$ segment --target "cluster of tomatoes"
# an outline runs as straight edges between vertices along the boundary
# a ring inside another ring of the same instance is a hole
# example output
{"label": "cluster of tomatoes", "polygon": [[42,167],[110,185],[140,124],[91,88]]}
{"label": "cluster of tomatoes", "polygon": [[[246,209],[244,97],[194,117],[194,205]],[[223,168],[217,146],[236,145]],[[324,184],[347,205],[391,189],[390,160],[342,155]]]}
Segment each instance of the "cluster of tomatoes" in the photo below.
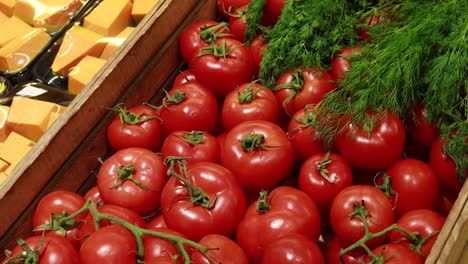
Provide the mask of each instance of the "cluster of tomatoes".
{"label": "cluster of tomatoes", "polygon": [[[229,24],[213,21],[198,21],[183,31],[180,38],[181,53],[189,68],[180,73],[158,107],[143,104],[127,108],[122,105],[115,107],[116,117],[107,129],[108,143],[115,151],[99,168],[96,185],[83,196],[67,191],[58,191],[47,194],[38,204],[33,217],[34,236],[20,241],[3,263],[13,263],[22,260],[28,263],[167,263],[318,263],[423,263],[438,236],[450,207],[461,187],[456,175],[454,162],[443,153],[438,129],[428,122],[423,108],[418,108],[416,119],[401,120],[390,111],[373,119],[372,129],[348,123],[330,147],[320,140],[314,107],[325,94],[334,91],[337,78],[345,74],[349,64],[344,55],[359,48],[347,48],[331,61],[331,72],[317,68],[292,70],[282,74],[273,90],[253,81],[260,67],[261,53],[268,45],[260,36],[248,47],[243,44],[243,34],[234,33],[236,15]],[[222,10],[233,1],[219,1]]]}

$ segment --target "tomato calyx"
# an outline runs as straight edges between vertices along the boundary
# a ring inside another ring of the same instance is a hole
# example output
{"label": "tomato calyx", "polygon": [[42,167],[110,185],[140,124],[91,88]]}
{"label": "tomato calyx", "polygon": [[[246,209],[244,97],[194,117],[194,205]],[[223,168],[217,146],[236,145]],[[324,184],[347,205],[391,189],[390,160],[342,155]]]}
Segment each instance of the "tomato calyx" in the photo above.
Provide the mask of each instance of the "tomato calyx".
{"label": "tomato calyx", "polygon": [[196,56],[211,55],[212,55],[218,58],[221,57],[226,58],[226,56],[230,54],[235,48],[236,47],[232,48],[231,46],[227,47],[225,39],[222,39],[219,44],[220,45],[216,45],[216,43],[213,43],[209,46],[200,49],[200,53]]}
{"label": "tomato calyx", "polygon": [[145,189],[148,190],[152,191],[154,190],[150,188],[134,177],[135,172],[135,168],[133,164],[128,164],[130,165],[120,166],[118,171],[117,173],[117,177],[114,182],[115,185],[110,188],[112,189],[116,189],[120,187],[125,181],[129,180],[133,182],[140,187]]}
{"label": "tomato calyx", "polygon": [[[234,6],[232,6],[228,9],[230,10],[225,10],[226,14],[230,16],[232,18],[240,18],[245,24],[247,21],[247,13],[244,9]],[[233,12],[230,11],[232,8]]]}
{"label": "tomato calyx", "polygon": [[219,24],[213,25],[207,26],[209,25],[203,25],[200,29],[200,39],[204,40],[206,43],[211,44],[215,42],[218,38],[232,36],[232,34],[227,33],[223,33],[224,30],[228,30],[229,28],[228,23],[224,22],[220,22]]}
{"label": "tomato calyx", "polygon": [[251,134],[245,135],[240,141],[242,147],[245,151],[250,152],[269,146],[264,144],[265,138],[264,134],[259,134],[253,133]]}
{"label": "tomato calyx", "polygon": [[206,138],[203,132],[201,131],[192,131],[187,133],[188,132],[179,133],[177,136],[182,139],[188,143],[192,145],[195,145],[200,144],[206,141]]}
{"label": "tomato calyx", "polygon": [[[65,210],[60,214],[51,213],[52,220],[50,223],[46,224],[40,225],[33,230],[34,232],[41,231],[59,231],[62,236],[66,236],[67,230],[74,228],[80,224],[80,222],[75,220],[76,219],[68,219],[68,214]],[[65,218],[66,220],[64,221],[60,221]]]}
{"label": "tomato calyx", "polygon": [[376,176],[376,178],[380,178],[382,179],[382,183],[380,185],[376,183],[375,182],[375,187],[382,191],[389,199],[392,199],[392,196],[395,195],[395,206],[396,206],[398,199],[398,192],[397,192],[393,189],[391,181],[391,177],[383,172],[379,172]]}
{"label": "tomato calyx", "polygon": [[291,75],[292,79],[291,82],[278,85],[273,88],[273,91],[277,91],[283,89],[289,89],[292,91],[291,92],[288,96],[282,103],[283,106],[286,110],[286,105],[301,91],[303,87],[305,82],[303,73],[301,69],[296,69]]}
{"label": "tomato calyx", "polygon": [[323,178],[329,182],[330,183],[334,183],[335,181],[329,177],[328,172],[329,174],[329,169],[328,171],[327,166],[333,161],[328,157],[330,156],[330,152],[327,152],[325,155],[324,159],[316,164],[317,168],[317,170]]}
{"label": "tomato calyx", "polygon": [[[199,187],[195,187],[190,181],[189,174],[187,168],[187,164],[184,158],[180,157],[169,156],[164,159],[164,164],[169,166],[167,174],[176,178],[180,181],[185,185],[187,189],[189,194],[189,198],[192,203],[208,209],[212,208],[215,204],[217,199],[216,195],[210,198],[208,196],[203,190],[203,189]],[[182,175],[176,172],[176,170],[181,172]]]}
{"label": "tomato calyx", "polygon": [[180,92],[182,91],[176,89],[173,96],[170,96],[170,95],[166,93],[166,97],[165,97],[163,102],[163,106],[167,106],[167,103],[172,104],[179,104],[186,99],[186,95],[184,92]]}
{"label": "tomato calyx", "polygon": [[259,197],[255,203],[256,205],[256,211],[261,214],[268,212],[271,208],[270,204],[268,200],[268,191],[262,191],[259,193]]}
{"label": "tomato calyx", "polygon": [[129,124],[132,125],[144,123],[149,120],[154,119],[159,119],[159,117],[155,116],[148,116],[141,118],[142,115],[145,114],[144,112],[134,113],[127,111],[127,108],[120,105],[117,105],[117,106],[113,108],[113,110],[118,112],[120,120],[122,124],[122,128],[125,124]]}
{"label": "tomato calyx", "polygon": [[263,87],[254,92],[253,91],[253,87],[256,82],[251,82],[245,91],[243,92],[238,91],[238,96],[240,105],[241,104],[246,104],[251,102],[255,100],[258,93],[264,89]]}
{"label": "tomato calyx", "polygon": [[8,252],[7,254],[8,260],[4,263],[7,264],[25,263],[30,264],[38,264],[39,262],[40,252],[42,248],[44,245],[44,233],[43,233],[40,240],[38,245],[37,245],[36,249],[33,249],[28,245],[26,243],[23,239],[19,239],[18,238],[17,243],[24,251],[23,253],[20,253],[13,256],[9,256]]}

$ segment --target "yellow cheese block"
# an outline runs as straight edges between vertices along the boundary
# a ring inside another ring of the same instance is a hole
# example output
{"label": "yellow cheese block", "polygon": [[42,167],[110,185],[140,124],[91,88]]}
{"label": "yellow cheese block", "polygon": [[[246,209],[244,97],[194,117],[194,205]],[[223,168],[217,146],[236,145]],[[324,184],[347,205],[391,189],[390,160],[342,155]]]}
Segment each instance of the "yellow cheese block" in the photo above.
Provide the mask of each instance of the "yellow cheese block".
{"label": "yellow cheese block", "polygon": [[2,23],[8,19],[8,16],[2,12],[0,10],[0,23]]}
{"label": "yellow cheese block", "polygon": [[13,14],[14,7],[17,0],[0,0],[0,11],[4,13],[4,14],[8,16],[12,16]]}
{"label": "yellow cheese block", "polygon": [[143,18],[156,4],[159,0],[134,0],[133,3],[131,15],[132,14],[133,21],[140,22]]}
{"label": "yellow cheese block", "polygon": [[106,43],[103,40],[103,36],[89,29],[76,25],[75,25],[65,33],[62,43],[51,67],[54,72],[55,72],[66,76],[71,67],[75,66],[81,59],[88,55],[90,56],[99,57]]}
{"label": "yellow cheese block", "polygon": [[86,56],[74,67],[73,67],[68,76],[68,89],[70,93],[77,94],[83,89],[86,85],[100,69],[104,66],[107,61],[103,59],[90,56]]}
{"label": "yellow cheese block", "polygon": [[52,111],[49,117],[49,119],[47,127],[48,128],[54,123],[63,112],[66,108],[66,107],[56,104],[54,109]]}
{"label": "yellow cheese block", "polygon": [[135,27],[128,26],[130,27],[127,27],[123,30],[115,37],[111,37],[107,38],[107,43],[100,57],[100,58],[105,59],[109,59],[114,53],[135,29]]}
{"label": "yellow cheese block", "polygon": [[44,48],[47,45],[51,38],[49,34],[42,28],[38,28],[34,30],[23,36],[10,41],[4,46],[0,48],[0,71],[9,72],[15,72],[20,70],[27,66]]}
{"label": "yellow cheese block", "polygon": [[23,36],[35,30],[34,27],[33,27],[25,22],[18,18],[13,16],[9,18],[2,23],[0,25],[0,47],[4,46],[6,44],[12,40]]}
{"label": "yellow cheese block", "polygon": [[37,100],[25,97],[15,96],[12,102],[7,120],[8,127],[13,131],[24,136],[33,141],[37,141],[41,137],[48,127],[50,114],[56,109],[56,104],[44,101]]}
{"label": "yellow cheese block", "polygon": [[5,170],[8,175],[9,173],[31,149],[34,145],[34,142],[19,134],[12,131],[7,139],[2,145],[0,149],[0,159],[8,163],[9,165],[8,169]]}
{"label": "yellow cheese block", "polygon": [[108,0],[102,2],[88,15],[84,18],[83,25],[85,27],[93,30],[105,36],[115,36],[119,33],[125,28],[130,25],[132,17],[131,18],[132,3],[128,0],[114,0],[110,1]]}
{"label": "yellow cheese block", "polygon": [[[9,166],[9,165],[10,164],[5,161],[1,159],[0,160],[0,172],[2,172],[6,171]],[[1,145],[0,147],[1,149]],[[0,177],[1,178],[1,174]],[[0,181],[1,183],[1,180]]]}
{"label": "yellow cheese block", "polygon": [[65,23],[71,19],[74,13],[81,8],[82,4],[81,0],[17,0],[14,10],[13,15],[18,17],[36,27],[43,27],[51,31],[61,28]]}
{"label": "yellow cheese block", "polygon": [[1,105],[0,108],[0,142],[4,142],[8,136],[10,132],[10,130],[6,124],[9,110],[9,108],[10,107]]}

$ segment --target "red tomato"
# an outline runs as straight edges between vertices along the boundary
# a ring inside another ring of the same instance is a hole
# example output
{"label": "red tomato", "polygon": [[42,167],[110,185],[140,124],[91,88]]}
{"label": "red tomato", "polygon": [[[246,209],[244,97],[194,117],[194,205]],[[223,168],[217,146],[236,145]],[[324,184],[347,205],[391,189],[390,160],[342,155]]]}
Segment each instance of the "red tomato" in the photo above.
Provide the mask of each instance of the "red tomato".
{"label": "red tomato", "polygon": [[309,104],[318,104],[327,93],[335,89],[335,83],[328,72],[320,69],[315,68],[313,69],[305,69],[291,70],[287,71],[280,76],[276,82],[275,93],[278,102],[281,103],[284,109],[287,113],[292,115],[305,107]]}
{"label": "red tomato", "polygon": [[363,263],[374,263],[395,264],[403,264],[401,263],[410,264],[423,264],[424,260],[417,254],[413,251],[408,248],[401,245],[395,244],[387,244],[377,247],[371,252],[377,256],[377,260],[371,261],[372,260],[368,257],[365,258]]}
{"label": "red tomato", "polygon": [[287,0],[266,0],[266,2],[264,8],[264,13],[262,21],[262,24],[266,26],[273,25],[275,24],[281,15],[282,11],[283,8]]}
{"label": "red tomato", "polygon": [[[144,247],[145,251],[144,260],[145,263],[151,262],[155,262],[157,260],[162,257],[171,257],[174,261],[174,263],[183,263],[183,257],[179,253],[177,249],[172,242],[166,239],[161,238],[153,236],[144,236],[143,239]],[[184,235],[176,231],[172,230],[168,228],[147,228],[149,230],[163,233],[180,237],[185,238]],[[176,258],[179,261],[175,261]]]}
{"label": "red tomato", "polygon": [[[32,263],[30,258],[28,262],[25,260],[37,254],[37,262],[33,263],[53,264],[80,264],[80,260],[77,252],[69,240],[53,233],[49,233],[42,237],[42,235],[34,236],[28,238],[24,240],[25,244],[24,246],[17,245],[11,252],[10,257],[6,258],[3,264],[12,263]],[[28,254],[25,248],[29,248],[32,252]]]}
{"label": "red tomato", "polygon": [[[364,235],[364,225],[360,218],[350,216],[357,210],[366,208],[369,214],[366,218],[369,227],[369,231],[373,233],[381,231],[391,225],[395,222],[395,217],[392,205],[390,201],[383,192],[373,186],[361,185],[355,185],[344,188],[335,198],[330,209],[330,220],[332,228],[336,236],[347,246],[361,239]],[[371,248],[379,245],[387,239],[389,234],[370,240],[365,244]]]}
{"label": "red tomato", "polygon": [[94,186],[85,193],[84,198],[86,200],[91,199],[92,201],[95,206],[100,206],[103,204],[102,200],[100,196],[99,190],[97,186]]}
{"label": "red tomato", "polygon": [[247,254],[252,263],[260,263],[262,257],[265,249],[271,242],[275,241],[282,236],[291,233],[298,233],[303,235],[313,241],[317,241],[319,237],[321,229],[321,223],[319,211],[311,198],[301,191],[291,187],[281,186],[272,190],[268,195],[262,194],[259,200],[248,207],[247,212],[237,228],[237,241]]}
{"label": "red tomato", "polygon": [[[217,263],[242,264],[249,264],[248,258],[246,254],[239,245],[230,239],[228,237],[216,234],[209,234],[202,238],[198,243],[203,246],[210,249],[208,252],[208,256]],[[200,251],[194,250],[191,256],[191,264],[212,264]]]}
{"label": "red tomato", "polygon": [[248,5],[244,5],[244,6],[236,8],[235,7],[229,19],[229,26],[230,32],[234,35],[231,37],[241,42],[245,42],[245,32],[248,26],[247,23],[247,19],[245,9],[246,9]]}
{"label": "red tomato", "polygon": [[159,208],[161,192],[167,180],[166,170],[164,165],[160,156],[155,153],[143,148],[126,148],[115,153],[102,164],[99,170],[97,178],[97,184],[102,199],[105,204],[121,205],[142,215],[147,215]]}
{"label": "red tomato", "polygon": [[251,0],[217,0],[217,9],[220,15],[221,14],[224,18],[229,19],[231,18],[230,13],[232,13],[233,9],[232,7],[237,7],[239,8],[250,3]]}
{"label": "red tomato", "polygon": [[361,46],[356,46],[352,47],[346,47],[336,54],[334,56],[330,62],[331,68],[330,74],[331,76],[334,80],[338,80],[344,77],[347,71],[349,70],[350,62],[348,58],[359,53],[361,53],[360,52],[362,48]]}
{"label": "red tomato", "polygon": [[[431,210],[423,209],[408,212],[399,218],[397,222],[398,226],[410,232],[417,232],[422,239],[429,238],[421,245],[412,245],[420,247],[420,252],[422,256],[427,257],[429,254],[444,224],[445,220],[442,216]],[[393,230],[390,234],[390,243],[397,243],[405,246],[409,248],[410,242],[407,238],[406,234],[398,230]]]}
{"label": "red tomato", "polygon": [[[397,193],[391,195],[391,200],[394,205],[396,215],[400,216],[410,211],[418,209],[435,209],[440,201],[440,192],[437,178],[430,166],[423,162],[415,159],[405,159],[396,162],[388,169],[384,173],[390,177],[390,181],[391,188]],[[382,183],[382,178],[377,182]]]}
{"label": "red tomato", "polygon": [[[336,148],[345,160],[353,167],[366,170],[385,170],[402,157],[405,144],[405,129],[401,120],[390,111],[386,111],[378,116],[376,121],[371,130],[363,126],[354,125],[352,122],[348,122],[343,132],[338,135],[335,141]],[[374,112],[368,115],[371,119],[376,116]]]}
{"label": "red tomato", "polygon": [[434,121],[429,121],[428,116],[427,109],[423,106],[419,105],[414,107],[414,117],[409,117],[408,120],[409,133],[412,141],[421,146],[427,149],[430,149],[433,143],[436,141],[440,134],[440,129],[436,125]]}
{"label": "red tomato", "polygon": [[240,181],[244,189],[248,192],[256,192],[270,189],[278,185],[282,180],[286,178],[292,169],[294,154],[293,148],[286,134],[280,127],[273,123],[261,120],[243,122],[231,129],[226,135],[224,147],[221,157],[222,164],[233,172]]}
{"label": "red tomato", "polygon": [[[86,218],[87,213],[81,214],[74,219],[75,223],[70,226],[65,226],[61,227],[56,224],[52,224],[54,222],[64,217],[71,215],[81,209],[85,203],[85,199],[78,194],[70,191],[61,190],[49,193],[42,198],[35,209],[32,220],[32,227],[35,229],[42,225],[51,225],[57,229],[52,231],[57,234],[66,237],[75,248],[79,248],[79,241],[77,240],[77,236],[81,223],[79,222]],[[40,235],[43,231],[42,230],[35,232],[35,235]]]}
{"label": "red tomato", "polygon": [[160,115],[163,129],[166,134],[176,131],[190,131],[195,130],[213,132],[218,124],[219,107],[218,102],[215,96],[211,91],[201,84],[196,82],[189,82],[178,86],[174,86],[167,94],[163,100],[163,104],[160,110]]}
{"label": "red tomato", "polygon": [[204,161],[209,162],[218,163],[220,154],[219,155],[220,150],[216,138],[207,132],[199,131],[183,132],[185,131],[175,131],[168,135],[164,141],[161,149],[162,157],[165,158],[169,156],[184,157],[188,165],[189,165]]}
{"label": "red tomato", "polygon": [[273,241],[266,246],[262,259],[262,264],[300,264],[304,263],[325,264],[324,258],[317,244],[301,234],[291,233],[280,237],[275,241]]}
{"label": "red tomato", "polygon": [[190,82],[197,82],[196,78],[190,70],[183,70],[185,71],[181,71],[175,78],[173,82],[172,87],[176,87],[185,83]]}
{"label": "red tomato", "polygon": [[238,89],[232,91],[225,97],[221,112],[222,120],[225,129],[228,130],[232,129],[236,125],[245,121],[256,120],[266,120],[274,123],[278,121],[280,110],[275,95],[269,88],[257,83],[254,82],[241,85]]}
{"label": "red tomato", "polygon": [[[97,208],[98,212],[104,214],[108,215],[113,216],[126,221],[132,224],[143,228],[146,227],[146,223],[144,219],[140,215],[133,211],[129,209],[120,206],[114,205],[110,205],[106,204]],[[78,238],[82,245],[86,239],[92,234],[96,231],[94,223],[94,217],[89,213],[85,219],[84,218],[83,224],[80,229],[78,234]],[[107,220],[103,220],[99,222],[99,227],[105,227],[114,224],[113,222]]]}
{"label": "red tomato", "polygon": [[444,153],[444,149],[445,145],[445,141],[439,137],[433,144],[430,151],[429,164],[433,170],[437,177],[440,185],[443,189],[450,193],[459,193],[463,185],[463,184],[458,178],[456,169],[456,165],[452,158]]}
{"label": "red tomato", "polygon": [[179,43],[179,47],[183,58],[187,63],[191,61],[199,53],[202,48],[210,46],[210,44],[214,43],[218,38],[222,38],[230,36],[228,25],[226,22],[217,22],[213,20],[203,20],[194,23],[184,29],[180,36]]}
{"label": "red tomato", "polygon": [[234,39],[224,38],[226,39],[219,39],[211,46],[201,50],[202,55],[194,57],[189,63],[190,68],[197,80],[211,90],[216,96],[224,97],[238,86],[251,81],[255,75],[253,62],[250,50],[240,42]]}
{"label": "red tomato", "polygon": [[220,234],[228,236],[234,233],[246,210],[246,197],[239,182],[231,171],[218,164],[207,162],[201,162],[188,166],[186,175],[180,176],[192,185],[192,189],[180,180],[173,176],[169,180],[162,192],[161,205],[165,223],[168,227],[185,235],[190,239],[199,241],[203,236],[210,234]]}
{"label": "red tomato", "polygon": [[326,258],[328,264],[361,264],[361,261],[362,257],[367,253],[361,248],[359,248],[350,252],[351,253],[345,254],[342,258],[344,263],[340,262],[340,251],[346,247],[343,242],[338,239],[339,238],[334,237],[329,243],[327,246],[325,254]]}
{"label": "red tomato", "polygon": [[147,229],[160,228],[167,228],[167,226],[164,221],[164,218],[162,214],[158,214],[158,215],[152,217],[151,220],[149,220],[146,226]]}
{"label": "red tomato", "polygon": [[268,45],[268,43],[265,39],[264,35],[263,34],[259,34],[252,40],[249,47],[251,52],[255,68],[255,73],[259,73],[261,66],[262,56],[263,52],[267,49]]}
{"label": "red tomato", "polygon": [[297,159],[301,161],[305,160],[310,157],[314,155],[326,152],[325,145],[323,141],[319,137],[318,127],[316,122],[316,118],[313,112],[314,110],[314,105],[307,105],[306,107],[296,112],[290,120],[288,126],[288,136],[293,146]]}
{"label": "red tomato", "polygon": [[345,188],[352,185],[352,170],[345,160],[337,154],[331,153],[327,153],[325,154],[316,154],[305,161],[301,166],[299,174],[299,188],[307,194],[315,203],[320,210],[328,210],[331,206],[333,200],[338,193]]}
{"label": "red tomato", "polygon": [[145,148],[152,151],[156,151],[160,146],[162,139],[161,124],[159,119],[151,107],[144,105],[139,105],[127,109],[124,107],[117,107],[118,114],[107,128],[107,140],[112,149],[117,151],[125,148],[136,147]]}
{"label": "red tomato", "polygon": [[137,246],[133,234],[125,228],[119,225],[112,225],[101,228],[94,233],[82,244],[79,253],[80,259],[82,264],[94,264],[98,263],[102,264],[121,263],[136,263],[137,259]]}

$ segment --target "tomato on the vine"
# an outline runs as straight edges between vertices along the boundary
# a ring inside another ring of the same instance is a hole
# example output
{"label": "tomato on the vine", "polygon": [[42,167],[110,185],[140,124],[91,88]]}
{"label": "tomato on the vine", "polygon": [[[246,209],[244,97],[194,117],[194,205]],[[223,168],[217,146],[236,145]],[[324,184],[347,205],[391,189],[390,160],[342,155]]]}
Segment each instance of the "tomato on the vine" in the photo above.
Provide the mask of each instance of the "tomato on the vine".
{"label": "tomato on the vine", "polygon": [[376,248],[371,252],[378,258],[372,259],[368,256],[364,258],[364,263],[374,263],[395,264],[399,264],[403,263],[408,264],[423,264],[424,260],[417,254],[413,251],[408,248],[398,244],[385,244]]}
{"label": "tomato on the vine", "polygon": [[239,8],[250,3],[251,0],[217,0],[217,9],[220,15],[221,14],[224,18],[229,19],[231,18],[230,13],[232,13],[233,9],[233,7],[235,7]]}
{"label": "tomato on the vine", "polygon": [[350,66],[350,62],[348,58],[361,52],[362,47],[357,45],[357,46],[350,47],[346,47],[336,54],[334,56],[330,62],[331,68],[330,73],[331,77],[335,80],[343,79],[345,75],[349,69]]}
{"label": "tomato on the vine", "polygon": [[326,248],[325,254],[326,258],[326,263],[331,264],[360,264],[363,257],[366,253],[363,248],[358,248],[348,253],[343,255],[342,258],[343,262],[340,261],[340,251],[348,247],[341,241],[335,236],[328,244]]}
{"label": "tomato on the vine", "polygon": [[294,153],[293,148],[285,132],[278,126],[272,122],[260,120],[242,122],[230,130],[226,135],[223,151],[221,155],[221,161],[224,166],[232,171],[240,181],[245,191],[250,192],[256,192],[273,188],[289,175],[293,165]]}
{"label": "tomato on the vine", "polygon": [[[244,264],[249,264],[248,258],[246,254],[240,246],[235,242],[229,238],[225,236],[217,234],[209,234],[202,238],[198,243],[203,246],[209,248],[207,253],[209,257],[217,263]],[[191,264],[212,264],[199,250],[194,250],[191,256]]]}
{"label": "tomato on the vine", "polygon": [[207,162],[201,162],[185,167],[183,159],[174,159],[171,161],[166,161],[169,165],[169,173],[171,177],[163,190],[161,197],[161,208],[165,223],[168,227],[185,235],[192,240],[199,240],[204,236],[210,234],[219,234],[229,236],[235,232],[238,224],[244,215],[246,208],[246,197],[239,182],[231,171],[218,164]]}
{"label": "tomato on the vine", "polygon": [[270,89],[256,82],[243,84],[236,89],[230,92],[225,98],[222,106],[221,115],[224,128],[228,131],[234,127],[234,126],[246,121],[257,120],[266,120],[274,123],[278,120],[280,111],[275,95]]}
{"label": "tomato on the vine", "polygon": [[239,244],[247,254],[252,262],[250,263],[260,263],[262,257],[265,249],[271,242],[275,241],[282,236],[291,233],[298,233],[303,235],[314,242],[318,240],[321,230],[321,223],[320,214],[312,199],[303,192],[295,188],[285,186],[281,186],[274,189],[270,192],[261,192],[259,199],[254,203],[249,206],[245,215],[238,227],[236,237]]}
{"label": "tomato on the vine", "polygon": [[[152,236],[144,236],[143,239],[145,256],[144,254],[144,262],[149,263],[157,260],[163,257],[173,258],[173,263],[183,263],[183,257],[179,253],[177,249],[172,242],[167,240],[163,238]],[[173,230],[168,228],[147,228],[146,229],[157,232],[159,232],[184,238],[186,237],[179,232]]]}
{"label": "tomato on the vine", "polygon": [[248,26],[247,23],[246,11],[244,10],[246,9],[248,5],[243,5],[245,6],[237,7],[233,8],[233,9],[230,15],[229,22],[229,26],[230,32],[234,35],[231,37],[241,42],[245,42],[245,32]]}
{"label": "tomato on the vine", "polygon": [[111,148],[116,151],[126,148],[135,147],[145,148],[152,151],[156,151],[160,146],[162,139],[162,130],[160,121],[155,112],[150,106],[142,105],[138,105],[127,109],[127,108],[118,105],[114,110],[118,112],[118,114],[113,120],[107,128],[107,139]]}
{"label": "tomato on the vine", "polygon": [[324,258],[317,244],[303,235],[296,233],[292,233],[279,237],[277,240],[273,241],[266,246],[264,252],[262,259],[262,264],[291,264],[302,263],[325,264]]}
{"label": "tomato on the vine", "polygon": [[220,97],[224,97],[238,86],[251,81],[255,75],[252,57],[250,50],[241,42],[237,40],[229,38],[219,39],[210,46],[202,49],[200,55],[193,58],[189,63],[189,67],[194,74],[197,80],[208,88],[216,95]]}
{"label": "tomato on the vine", "polygon": [[278,102],[282,105],[286,113],[292,115],[305,107],[309,104],[316,104],[320,102],[325,95],[335,89],[335,83],[328,72],[324,70],[316,68],[307,69],[305,68],[298,68],[300,69],[286,71],[277,79],[275,88],[274,89]]}
{"label": "tomato on the vine", "polygon": [[423,147],[426,149],[430,149],[432,145],[437,139],[440,135],[440,129],[436,125],[434,120],[430,121],[428,116],[428,112],[426,108],[422,105],[416,105],[414,108],[414,116],[408,116],[408,122],[409,134],[412,141],[418,145]]}
{"label": "tomato on the vine", "polygon": [[99,170],[97,178],[97,185],[104,204],[113,204],[128,208],[142,215],[146,215],[150,214],[159,208],[161,192],[167,180],[166,170],[161,157],[155,153],[143,148],[126,148],[115,153],[104,161]]}
{"label": "tomato on the vine", "polygon": [[[354,243],[360,239],[365,235],[365,224],[367,224],[370,232],[375,233],[383,230],[391,225],[395,223],[395,216],[393,211],[393,207],[390,201],[383,192],[375,187],[366,185],[352,185],[342,190],[334,199],[330,211],[330,218],[331,226],[336,236],[347,246]],[[389,233],[372,239],[365,244],[371,248],[379,245],[389,237]]]}
{"label": "tomato on the vine", "polygon": [[351,167],[367,170],[385,170],[402,157],[405,144],[405,129],[401,120],[391,111],[388,110],[381,113],[377,116],[374,112],[368,113],[370,120],[368,124],[361,125],[357,125],[350,121],[345,126],[343,132],[338,135],[335,141],[335,146],[338,151]]}
{"label": "tomato on the vine", "polygon": [[201,131],[175,131],[168,135],[165,139],[161,148],[161,153],[163,158],[171,156],[180,157],[184,157],[188,165],[189,165],[204,161],[209,162],[218,163],[220,158],[219,157],[220,148],[216,138],[207,132]]}
{"label": "tomato on the vine", "polygon": [[[417,159],[404,159],[396,162],[389,168],[385,171],[385,175],[379,177],[377,182],[380,184],[385,183],[379,186],[391,197],[389,197],[394,205],[396,215],[399,216],[416,209],[435,209],[437,206],[441,198],[439,185],[437,177],[429,165]],[[385,182],[385,177],[389,177],[390,182]]]}

